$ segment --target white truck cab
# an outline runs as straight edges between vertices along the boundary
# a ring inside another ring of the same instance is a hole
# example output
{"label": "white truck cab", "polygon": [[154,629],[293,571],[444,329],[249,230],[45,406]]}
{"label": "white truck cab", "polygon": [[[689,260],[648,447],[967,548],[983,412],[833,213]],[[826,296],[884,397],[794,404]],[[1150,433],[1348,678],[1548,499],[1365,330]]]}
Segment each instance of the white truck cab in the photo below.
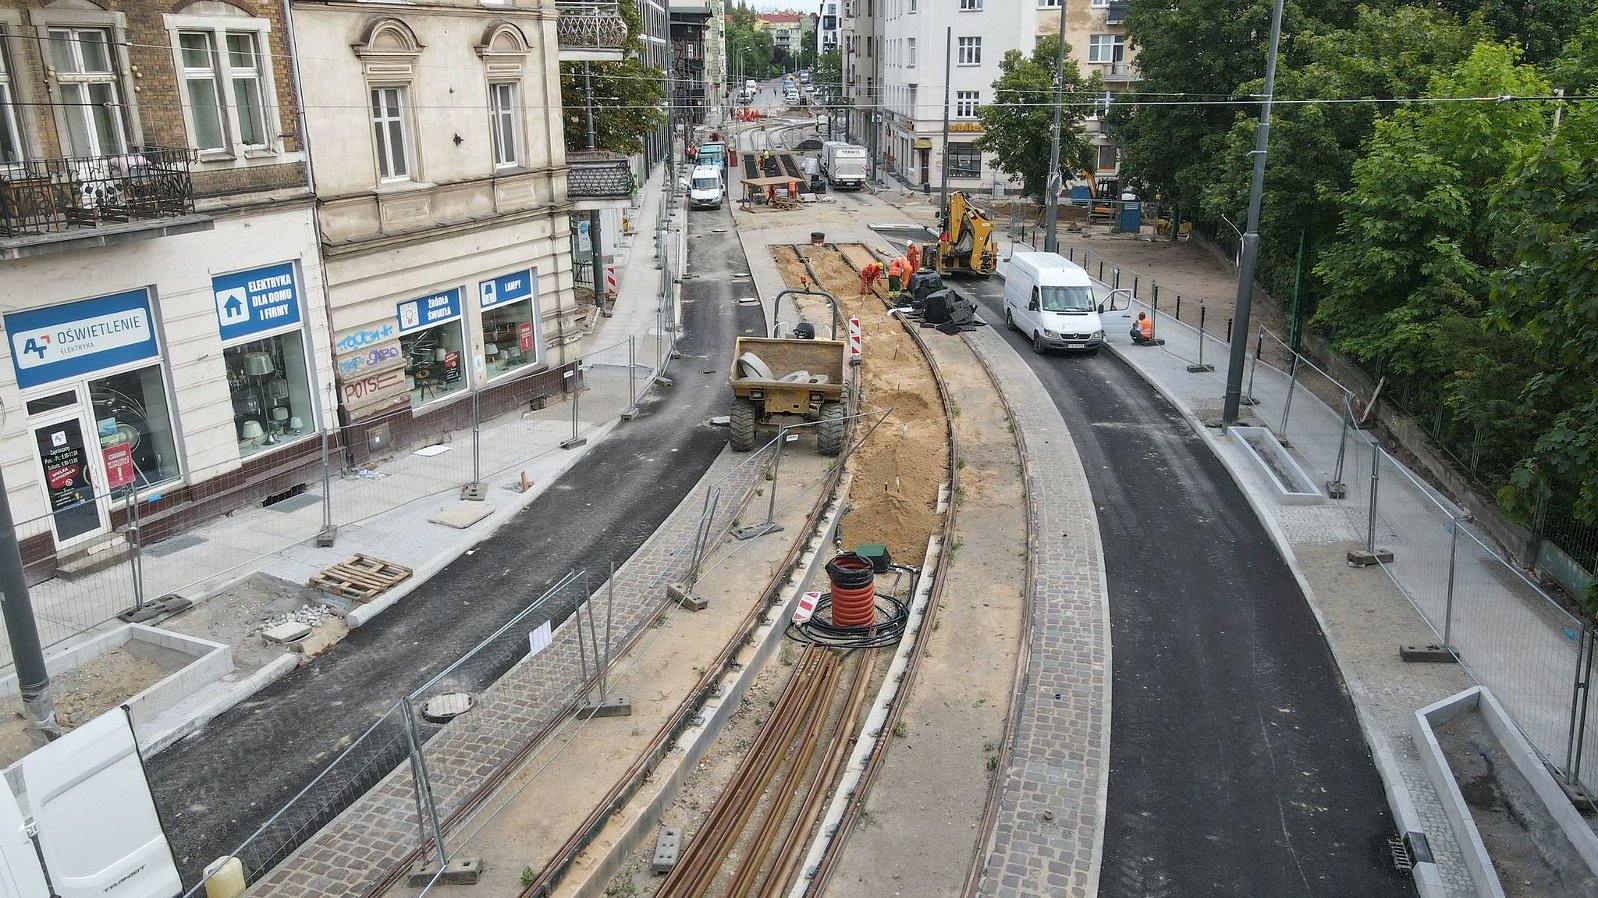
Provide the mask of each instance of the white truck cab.
{"label": "white truck cab", "polygon": [[719,208],[722,204],[724,193],[722,170],[719,165],[699,165],[694,168],[689,180],[689,197],[691,208]]}
{"label": "white truck cab", "polygon": [[1128,315],[1129,301],[1125,296],[1103,302],[1096,298],[1092,281],[1084,269],[1056,253],[1022,251],[1014,254],[1010,261],[1004,289],[1004,313],[1006,326],[1022,332],[1031,339],[1035,352],[1043,353],[1050,349],[1095,352],[1103,345],[1107,318],[1118,312],[1121,319]]}

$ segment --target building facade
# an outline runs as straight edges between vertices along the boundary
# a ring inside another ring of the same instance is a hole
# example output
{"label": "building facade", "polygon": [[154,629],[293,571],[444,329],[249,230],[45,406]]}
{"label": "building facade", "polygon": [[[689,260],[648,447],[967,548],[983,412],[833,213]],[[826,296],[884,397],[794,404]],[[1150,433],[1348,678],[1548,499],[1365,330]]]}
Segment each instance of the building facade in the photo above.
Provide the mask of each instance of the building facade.
{"label": "building facade", "polygon": [[[1009,50],[1031,53],[1040,39],[1059,32],[1061,3],[1065,3],[1067,54],[1084,74],[1099,73],[1109,94],[1132,87],[1139,78],[1125,39],[1125,3],[1096,0],[853,0],[845,5],[843,40],[846,88],[855,108],[850,131],[864,131],[853,139],[874,148],[873,155],[909,184],[935,189],[941,185],[946,163],[951,189],[1002,193],[1010,189],[1007,175],[994,169],[992,155],[980,152],[974,144],[981,134],[979,108],[992,100],[1001,60]],[[1086,126],[1096,148],[1095,177],[1113,180],[1118,169],[1118,153],[1113,138],[1096,113]],[[946,59],[950,75],[947,96],[949,126],[948,157],[944,159],[945,73]]]}
{"label": "building facade", "polygon": [[841,0],[824,0],[820,4],[817,17],[816,38],[816,52],[818,57],[838,47],[840,38],[842,4]]}
{"label": "building facade", "polygon": [[671,7],[672,23],[672,50],[676,81],[677,108],[688,112],[694,124],[721,124],[729,97],[726,68],[724,4],[719,0],[698,3],[674,0]]}
{"label": "building facade", "polygon": [[286,22],[279,4],[69,0],[48,4],[8,0],[0,5],[0,303],[7,338],[0,370],[0,460],[28,574],[34,581],[70,571],[95,555],[115,557],[131,501],[139,503],[144,542],[156,541],[195,522],[297,488],[320,471],[319,428],[332,421],[337,407],[323,279]]}
{"label": "building facade", "polygon": [[334,365],[348,450],[356,456],[469,420],[474,389],[488,414],[528,396],[559,391],[566,345],[575,339],[567,165],[563,141],[555,9],[436,0],[399,6],[298,1],[291,8],[311,143]]}

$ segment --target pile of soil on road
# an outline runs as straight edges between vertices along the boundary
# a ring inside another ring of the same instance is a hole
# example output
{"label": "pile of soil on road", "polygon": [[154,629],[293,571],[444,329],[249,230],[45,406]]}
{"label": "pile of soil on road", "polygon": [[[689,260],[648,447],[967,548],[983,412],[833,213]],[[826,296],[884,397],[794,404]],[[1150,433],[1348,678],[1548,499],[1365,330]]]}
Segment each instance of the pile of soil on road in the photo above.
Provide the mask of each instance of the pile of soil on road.
{"label": "pile of soil on road", "polygon": [[[928,539],[940,524],[936,509],[938,493],[946,480],[948,449],[946,422],[931,367],[901,323],[887,315],[880,291],[868,297],[858,296],[859,274],[838,249],[822,246],[772,247],[778,268],[788,286],[797,288],[808,275],[802,260],[808,260],[822,288],[837,297],[843,318],[859,317],[862,325],[861,411],[892,410],[849,461],[854,473],[849,498],[852,509],[842,522],[845,546],[882,542],[896,560],[917,565],[925,555]],[[801,302],[801,310],[824,334],[831,314],[823,301]],[[863,419],[856,433],[863,433],[875,419]]]}

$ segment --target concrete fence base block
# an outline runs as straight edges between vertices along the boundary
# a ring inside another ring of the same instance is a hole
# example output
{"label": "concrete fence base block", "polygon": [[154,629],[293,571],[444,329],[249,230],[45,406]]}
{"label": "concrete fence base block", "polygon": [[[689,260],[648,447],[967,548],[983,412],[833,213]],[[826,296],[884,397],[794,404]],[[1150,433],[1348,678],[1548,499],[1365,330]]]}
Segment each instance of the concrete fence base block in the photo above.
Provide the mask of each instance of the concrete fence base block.
{"label": "concrete fence base block", "polygon": [[1379,548],[1373,551],[1368,551],[1363,549],[1350,551],[1346,555],[1349,566],[1354,567],[1367,567],[1380,564],[1391,563],[1394,559],[1394,553],[1390,550]]}
{"label": "concrete fence base block", "polygon": [[668,599],[675,602],[684,608],[691,611],[701,611],[708,607],[708,600],[694,595],[685,584],[677,583],[667,585],[667,595]]}
{"label": "concrete fence base block", "polygon": [[316,536],[316,546],[323,548],[334,546],[336,541],[338,529],[336,525],[325,528]]}
{"label": "concrete fence base block", "polygon": [[1399,652],[1401,660],[1408,662],[1456,663],[1459,659],[1456,653],[1443,646],[1434,644],[1426,645],[1400,645]]}
{"label": "concrete fence base block", "polygon": [[465,501],[485,501],[488,493],[488,488],[486,484],[479,482],[464,485],[461,490],[460,498]]}
{"label": "concrete fence base block", "polygon": [[629,698],[625,696],[613,696],[604,700],[586,702],[579,706],[576,712],[577,719],[584,720],[595,718],[620,717],[631,716],[632,706]]}
{"label": "concrete fence base block", "polygon": [[407,886],[413,888],[420,888],[429,885],[435,878],[447,884],[464,885],[476,884],[480,880],[482,866],[479,857],[451,859],[440,875],[436,860],[419,862],[411,868],[407,876]]}

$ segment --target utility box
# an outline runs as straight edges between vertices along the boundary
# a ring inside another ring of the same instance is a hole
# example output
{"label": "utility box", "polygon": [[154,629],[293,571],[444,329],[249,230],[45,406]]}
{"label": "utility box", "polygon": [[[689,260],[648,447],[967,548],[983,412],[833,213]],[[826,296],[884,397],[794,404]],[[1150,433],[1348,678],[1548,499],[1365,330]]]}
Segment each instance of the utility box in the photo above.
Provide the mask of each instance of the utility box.
{"label": "utility box", "polygon": [[1135,193],[1125,193],[1121,195],[1120,212],[1117,220],[1119,231],[1137,234],[1141,227],[1141,205]]}

